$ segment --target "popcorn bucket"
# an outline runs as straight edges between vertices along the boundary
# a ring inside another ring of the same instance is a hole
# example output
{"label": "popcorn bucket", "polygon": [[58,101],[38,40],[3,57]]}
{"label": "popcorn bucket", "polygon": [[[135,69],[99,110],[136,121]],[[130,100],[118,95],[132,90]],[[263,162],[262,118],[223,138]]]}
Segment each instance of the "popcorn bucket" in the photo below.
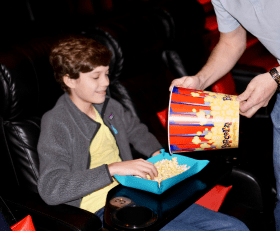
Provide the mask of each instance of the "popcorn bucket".
{"label": "popcorn bucket", "polygon": [[198,90],[188,89],[178,87],[174,87],[170,96],[168,119],[168,128],[169,150],[171,154],[183,152],[205,150],[216,149],[237,148],[238,146],[239,134],[239,102],[235,100],[237,96]]}

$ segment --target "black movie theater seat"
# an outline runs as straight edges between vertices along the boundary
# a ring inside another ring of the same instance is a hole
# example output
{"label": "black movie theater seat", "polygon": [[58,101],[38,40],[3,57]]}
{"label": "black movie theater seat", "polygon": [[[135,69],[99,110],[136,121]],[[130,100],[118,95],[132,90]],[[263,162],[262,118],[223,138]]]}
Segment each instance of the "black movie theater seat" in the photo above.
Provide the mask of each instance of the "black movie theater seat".
{"label": "black movie theater seat", "polygon": [[[0,123],[1,127],[0,132],[0,148],[1,146],[0,165],[1,183],[0,194],[13,212],[17,222],[29,214],[32,217],[36,230],[101,230],[101,221],[96,215],[78,208],[66,205],[50,206],[45,203],[40,197],[37,190],[37,186],[39,163],[38,159],[37,146],[40,130],[40,122],[42,115],[53,107],[59,96],[63,93],[59,86],[55,81],[48,57],[52,44],[65,34],[56,36],[44,37],[37,39],[33,39],[26,43],[14,46],[0,53],[0,93],[1,107]],[[94,34],[94,39],[107,46],[111,51],[113,55],[112,61],[110,65],[110,79],[112,84],[108,87],[112,90],[113,97],[120,101],[128,109],[133,110],[132,104],[130,104],[129,97],[124,88],[117,80],[121,72],[123,59],[121,50],[108,33],[96,29]],[[88,31],[86,35],[83,31],[84,36],[93,36]],[[120,98],[120,93],[124,96]]]}

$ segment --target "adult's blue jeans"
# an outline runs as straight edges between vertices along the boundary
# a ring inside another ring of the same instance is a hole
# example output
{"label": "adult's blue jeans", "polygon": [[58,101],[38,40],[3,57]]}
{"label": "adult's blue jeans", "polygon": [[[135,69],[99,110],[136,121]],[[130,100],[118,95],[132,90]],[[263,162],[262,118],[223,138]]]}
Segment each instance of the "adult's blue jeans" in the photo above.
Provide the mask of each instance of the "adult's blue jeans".
{"label": "adult's blue jeans", "polygon": [[[235,218],[218,212],[213,211],[196,204],[193,204],[178,216],[161,229],[160,231],[207,231],[250,231],[242,222]],[[103,216],[102,212],[104,213],[104,208],[102,211],[98,211],[96,214],[103,220]]]}
{"label": "adult's blue jeans", "polygon": [[276,230],[276,231],[280,231],[280,94],[277,94],[277,99],[272,112],[271,114],[271,118],[273,123],[273,156],[274,172],[276,181],[277,197],[277,202],[276,207],[274,211]]}
{"label": "adult's blue jeans", "polygon": [[216,230],[223,231],[249,231],[245,224],[233,217],[217,212],[208,209],[196,204],[192,204],[192,205],[161,229],[160,231],[183,231],[181,230],[190,231],[218,231]]}

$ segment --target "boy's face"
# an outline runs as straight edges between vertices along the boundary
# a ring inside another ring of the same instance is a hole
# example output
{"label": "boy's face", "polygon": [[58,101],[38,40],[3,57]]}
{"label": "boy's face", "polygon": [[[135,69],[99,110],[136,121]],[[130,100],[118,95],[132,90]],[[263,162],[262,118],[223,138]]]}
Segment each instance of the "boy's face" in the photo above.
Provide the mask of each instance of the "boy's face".
{"label": "boy's face", "polygon": [[80,73],[79,78],[75,80],[67,78],[70,82],[70,86],[66,83],[70,88],[71,92],[70,98],[71,98],[78,108],[85,106],[92,103],[97,104],[103,103],[105,100],[106,90],[109,84],[108,71],[109,73],[109,66],[97,66],[93,71],[86,73]]}

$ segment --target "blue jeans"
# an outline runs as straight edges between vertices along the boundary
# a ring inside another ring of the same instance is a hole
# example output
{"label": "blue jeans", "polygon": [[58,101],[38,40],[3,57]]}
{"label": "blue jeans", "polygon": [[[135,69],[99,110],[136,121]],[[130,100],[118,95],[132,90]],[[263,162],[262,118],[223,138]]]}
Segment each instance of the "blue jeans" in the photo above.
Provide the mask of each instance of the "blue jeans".
{"label": "blue jeans", "polygon": [[280,94],[277,94],[277,99],[272,112],[271,114],[271,118],[273,123],[273,155],[274,173],[276,181],[277,194],[277,198],[278,202],[277,201],[276,207],[274,211],[276,230],[276,231],[280,231]]}
{"label": "blue jeans", "polygon": [[222,231],[249,231],[245,224],[233,217],[217,212],[208,209],[196,204],[192,204],[192,205],[161,229],[160,231],[179,231],[183,230],[188,231],[213,231],[217,230]]}
{"label": "blue jeans", "polygon": [[[193,204],[187,209],[174,219],[161,229],[160,231],[179,231],[183,230],[188,231],[217,231],[215,230],[224,231],[250,231],[242,222],[235,218],[224,214],[207,209],[197,204]],[[103,220],[103,214],[100,214],[101,210],[95,213]],[[104,208],[103,211],[104,214]]]}
{"label": "blue jeans", "polygon": [[95,213],[100,219],[102,223],[102,228],[103,226],[103,219],[105,208],[104,206],[103,208],[102,208],[95,212]]}

